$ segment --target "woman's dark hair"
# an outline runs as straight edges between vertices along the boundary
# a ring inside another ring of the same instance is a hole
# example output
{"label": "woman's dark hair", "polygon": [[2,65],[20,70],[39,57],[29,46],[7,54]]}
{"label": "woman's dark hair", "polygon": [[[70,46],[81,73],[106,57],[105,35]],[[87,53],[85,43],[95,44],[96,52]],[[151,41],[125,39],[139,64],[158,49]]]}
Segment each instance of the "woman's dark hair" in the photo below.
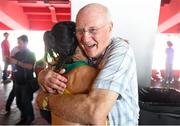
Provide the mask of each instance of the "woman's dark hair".
{"label": "woman's dark hair", "polygon": [[77,47],[77,40],[75,34],[75,22],[69,21],[65,21],[63,22],[59,22],[54,25],[50,31],[46,31],[44,34],[44,38],[45,50],[45,58],[47,62],[48,54],[55,62],[55,69],[57,69],[62,68],[64,64],[69,63],[72,58],[72,56],[75,52],[75,50]]}

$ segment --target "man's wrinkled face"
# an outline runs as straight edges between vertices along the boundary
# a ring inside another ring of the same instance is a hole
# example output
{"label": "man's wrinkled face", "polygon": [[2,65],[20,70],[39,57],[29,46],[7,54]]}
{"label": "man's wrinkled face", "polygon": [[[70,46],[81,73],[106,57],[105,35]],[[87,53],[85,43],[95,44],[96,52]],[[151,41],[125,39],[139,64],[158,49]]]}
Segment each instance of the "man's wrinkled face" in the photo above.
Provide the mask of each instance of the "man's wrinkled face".
{"label": "man's wrinkled face", "polygon": [[108,45],[109,45],[109,41],[111,29],[112,27],[111,23],[108,22],[104,20],[104,17],[100,14],[93,12],[83,12],[85,13],[80,13],[77,18],[76,23],[76,35],[80,46],[84,51],[87,56],[93,58],[100,56],[105,50]]}

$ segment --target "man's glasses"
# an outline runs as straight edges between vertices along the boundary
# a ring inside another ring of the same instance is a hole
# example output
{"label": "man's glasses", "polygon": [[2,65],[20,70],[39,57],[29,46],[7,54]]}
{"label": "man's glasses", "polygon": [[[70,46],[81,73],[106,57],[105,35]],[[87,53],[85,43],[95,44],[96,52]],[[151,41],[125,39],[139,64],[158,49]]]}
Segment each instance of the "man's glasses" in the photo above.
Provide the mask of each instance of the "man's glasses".
{"label": "man's glasses", "polygon": [[91,27],[86,30],[85,29],[85,28],[80,29],[82,28],[76,28],[76,34],[81,35],[82,35],[86,32],[90,34],[90,35],[94,35],[97,34],[98,30],[99,30],[107,25],[106,23],[105,25],[104,25],[100,27]]}

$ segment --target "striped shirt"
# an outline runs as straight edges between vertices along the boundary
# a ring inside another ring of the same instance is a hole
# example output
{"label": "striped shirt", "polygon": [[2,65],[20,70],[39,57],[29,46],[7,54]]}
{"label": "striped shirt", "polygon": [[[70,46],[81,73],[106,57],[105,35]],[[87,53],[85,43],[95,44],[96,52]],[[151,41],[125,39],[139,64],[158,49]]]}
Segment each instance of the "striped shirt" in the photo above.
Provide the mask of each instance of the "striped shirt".
{"label": "striped shirt", "polygon": [[108,115],[109,124],[112,125],[120,125],[124,126],[133,125],[138,125],[139,112],[138,97],[138,87],[137,80],[136,65],[135,60],[132,49],[131,48],[127,42],[120,38],[113,38],[110,43],[103,56],[102,58],[101,56],[101,61],[97,64],[99,69],[101,69],[99,74],[97,77],[93,86],[93,88],[98,88],[110,90],[115,92],[119,94],[119,95],[116,101]]}

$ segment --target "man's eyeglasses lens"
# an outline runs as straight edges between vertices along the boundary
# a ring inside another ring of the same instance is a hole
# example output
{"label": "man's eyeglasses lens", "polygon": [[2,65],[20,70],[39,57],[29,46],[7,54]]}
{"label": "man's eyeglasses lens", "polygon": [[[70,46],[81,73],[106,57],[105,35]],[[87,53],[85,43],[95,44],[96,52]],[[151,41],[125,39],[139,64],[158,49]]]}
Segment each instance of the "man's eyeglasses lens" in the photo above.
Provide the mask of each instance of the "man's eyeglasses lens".
{"label": "man's eyeglasses lens", "polygon": [[91,35],[95,35],[99,29],[104,28],[102,27],[106,26],[106,24],[98,28],[88,28],[87,30],[83,29],[76,29],[76,33],[81,35],[85,33],[86,32],[87,32]]}
{"label": "man's eyeglasses lens", "polygon": [[78,34],[85,34],[83,33],[87,32],[92,35],[96,34],[97,30],[96,28],[90,28],[86,30],[84,29],[77,29],[76,32]]}

